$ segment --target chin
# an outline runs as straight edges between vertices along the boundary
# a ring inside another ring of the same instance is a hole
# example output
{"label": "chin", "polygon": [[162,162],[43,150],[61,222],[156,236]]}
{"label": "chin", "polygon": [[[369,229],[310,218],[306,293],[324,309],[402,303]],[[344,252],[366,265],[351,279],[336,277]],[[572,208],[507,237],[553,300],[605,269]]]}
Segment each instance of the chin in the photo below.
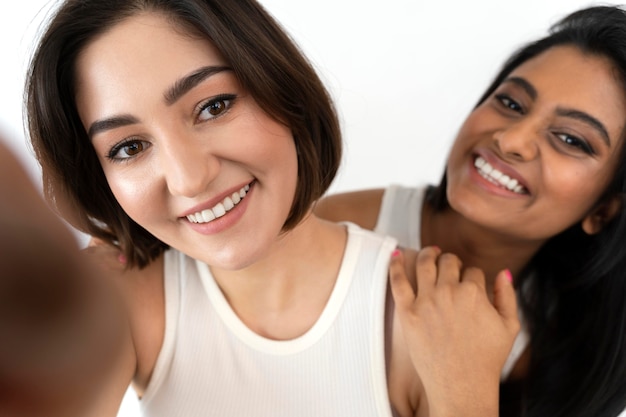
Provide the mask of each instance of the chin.
{"label": "chin", "polygon": [[209,257],[206,256],[197,258],[212,267],[230,271],[236,271],[244,269],[252,265],[259,260],[260,256],[257,254],[246,254],[245,252],[232,250],[225,250],[227,251],[218,252]]}

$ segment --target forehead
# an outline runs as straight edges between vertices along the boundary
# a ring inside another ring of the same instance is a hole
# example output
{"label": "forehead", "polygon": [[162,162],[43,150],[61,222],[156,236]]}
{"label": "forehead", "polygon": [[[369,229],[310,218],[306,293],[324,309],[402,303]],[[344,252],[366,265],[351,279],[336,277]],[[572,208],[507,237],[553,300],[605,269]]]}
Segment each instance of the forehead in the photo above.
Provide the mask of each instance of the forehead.
{"label": "forehead", "polygon": [[101,112],[120,112],[119,105],[140,97],[149,98],[159,96],[179,78],[201,67],[210,65],[221,66],[227,65],[225,60],[217,49],[209,40],[188,34],[164,15],[152,12],[146,12],[125,19],[87,45],[78,57],[76,64],[77,74],[76,84],[77,100],[82,102],[82,107],[97,103]]}
{"label": "forehead", "polygon": [[160,12],[143,12],[127,18],[116,24],[89,43],[79,56],[79,65],[93,62],[103,65],[107,59],[114,59],[127,65],[133,62],[140,64],[141,59],[160,60],[162,65],[172,63],[170,57],[174,55],[179,59],[188,54],[200,54],[200,59],[207,58],[219,61],[225,60],[220,53],[210,41],[198,35],[192,35],[190,31],[183,29],[182,24],[177,24],[170,18]]}
{"label": "forehead", "polygon": [[552,48],[525,62],[512,71],[509,77],[521,77],[530,82],[537,91],[537,100],[552,106],[573,109],[585,112],[595,117],[605,125],[613,142],[621,138],[626,122],[626,92],[618,70],[610,59],[604,56],[586,53],[573,46],[560,46]]}

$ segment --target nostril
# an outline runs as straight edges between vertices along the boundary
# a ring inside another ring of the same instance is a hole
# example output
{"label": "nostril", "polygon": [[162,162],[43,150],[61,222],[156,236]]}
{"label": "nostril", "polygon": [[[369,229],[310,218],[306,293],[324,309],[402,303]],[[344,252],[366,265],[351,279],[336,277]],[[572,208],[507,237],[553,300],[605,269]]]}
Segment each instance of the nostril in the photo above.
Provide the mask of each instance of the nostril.
{"label": "nostril", "polygon": [[537,142],[533,135],[528,132],[520,131],[510,129],[508,130],[504,130],[494,133],[493,138],[497,149],[504,158],[510,158],[515,160],[526,161],[533,159],[537,153]]}

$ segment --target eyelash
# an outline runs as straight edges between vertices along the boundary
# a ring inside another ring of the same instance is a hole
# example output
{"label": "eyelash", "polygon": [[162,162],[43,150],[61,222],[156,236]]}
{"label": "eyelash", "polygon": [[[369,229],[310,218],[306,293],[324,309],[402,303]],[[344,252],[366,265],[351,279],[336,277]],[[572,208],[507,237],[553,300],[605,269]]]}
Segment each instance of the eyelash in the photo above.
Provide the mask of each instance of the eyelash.
{"label": "eyelash", "polygon": [[[197,107],[196,118],[200,124],[220,117],[230,110],[237,96],[233,94],[222,94],[211,98],[202,103]],[[106,156],[108,159],[114,162],[122,162],[132,158],[139,153],[151,146],[149,142],[134,138],[128,138],[113,146],[109,151]],[[211,114],[211,116],[205,120],[201,120],[202,113],[208,110],[210,113],[211,106],[221,105],[216,109],[221,111],[217,114]],[[133,145],[140,147],[136,155],[130,155],[127,151],[125,152],[127,156],[121,158],[118,154]]]}
{"label": "eyelash", "polygon": [[[506,94],[498,94],[495,96],[501,106],[502,106],[507,110],[515,111],[516,112],[524,115],[524,111],[521,105]],[[510,108],[512,104],[513,105],[517,106],[517,109]]]}
{"label": "eyelash", "polygon": [[[589,155],[594,155],[595,153],[594,149],[584,140],[572,135],[558,132],[554,134],[562,143],[569,147],[576,148]],[[522,106],[516,101],[506,94],[497,94],[495,97],[500,105],[504,107],[505,110],[511,110],[524,116],[525,112]],[[572,140],[574,144],[568,142],[565,140]]]}
{"label": "eyelash", "polygon": [[[555,136],[557,136],[559,140],[567,146],[579,149],[586,154],[590,155],[594,155],[595,153],[594,149],[585,141],[575,136],[570,135],[565,133],[556,133]],[[571,140],[575,143],[569,143],[565,140]]]}
{"label": "eyelash", "polygon": [[118,154],[126,148],[128,148],[133,145],[140,145],[141,149],[137,153],[142,152],[146,149],[151,146],[149,142],[138,139],[132,138],[128,138],[113,146],[109,151],[106,156],[106,158],[114,162],[122,162],[132,158],[136,155],[129,155],[126,150],[127,157],[120,157]]}
{"label": "eyelash", "polygon": [[[206,122],[220,117],[230,110],[234,103],[237,97],[233,94],[221,94],[211,98],[202,103],[198,107],[197,114],[197,118],[200,123]],[[205,120],[200,120],[202,113],[214,106],[219,104],[223,102],[223,107],[221,107],[221,113],[214,115],[212,113],[211,117]]]}

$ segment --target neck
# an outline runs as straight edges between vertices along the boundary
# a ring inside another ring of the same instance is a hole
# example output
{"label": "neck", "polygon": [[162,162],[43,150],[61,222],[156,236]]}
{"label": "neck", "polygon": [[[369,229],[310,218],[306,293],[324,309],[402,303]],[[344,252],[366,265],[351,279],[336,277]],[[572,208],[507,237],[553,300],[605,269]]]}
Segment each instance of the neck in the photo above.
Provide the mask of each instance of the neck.
{"label": "neck", "polygon": [[491,297],[494,282],[498,273],[507,268],[515,279],[541,247],[544,241],[524,241],[477,225],[450,208],[440,212],[436,212],[425,202],[422,214],[422,227],[421,238],[422,246],[438,245],[445,252],[454,253],[462,260],[464,267],[472,266],[480,268],[485,274],[488,292]]}
{"label": "neck", "polygon": [[213,276],[232,308],[246,325],[252,330],[265,337],[276,339],[290,339],[305,333],[316,321],[323,310],[332,292],[342,262],[347,236],[346,227],[323,221],[310,214],[296,227],[278,237],[260,260],[242,270],[233,271],[211,268]]}

